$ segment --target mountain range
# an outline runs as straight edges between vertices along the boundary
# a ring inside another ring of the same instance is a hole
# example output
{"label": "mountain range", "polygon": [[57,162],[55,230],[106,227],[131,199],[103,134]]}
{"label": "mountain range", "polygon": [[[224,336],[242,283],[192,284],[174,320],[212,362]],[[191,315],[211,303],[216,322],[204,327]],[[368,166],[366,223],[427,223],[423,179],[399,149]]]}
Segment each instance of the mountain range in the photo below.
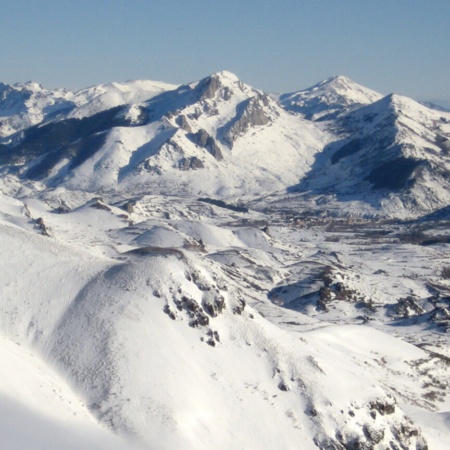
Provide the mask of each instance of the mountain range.
{"label": "mountain range", "polygon": [[2,142],[0,156],[4,171],[54,187],[63,186],[94,191],[103,190],[154,191],[177,194],[187,192],[222,198],[280,192],[308,192],[310,196],[327,194],[342,201],[362,200],[380,215],[417,215],[444,207],[448,204],[448,153],[450,146],[450,113],[428,108],[410,99],[396,95],[382,96],[341,76],[328,79],[306,90],[275,97],[244,84],[233,74],[221,71],[195,83],[176,87],[162,83],[138,81],[97,86],[76,92],[65,90],[48,91],[35,83],[11,86],[3,85],[0,109]]}
{"label": "mountain range", "polygon": [[47,89],[36,83],[0,84],[0,239],[3,255],[0,270],[0,377],[1,447],[12,449],[84,448],[189,449],[321,449],[325,450],[446,449],[450,435],[449,365],[450,299],[449,212],[450,194],[450,113],[396,94],[384,96],[339,75],[301,91],[271,95],[244,83],[226,70],[181,86],[143,80],[100,85],[81,90]]}

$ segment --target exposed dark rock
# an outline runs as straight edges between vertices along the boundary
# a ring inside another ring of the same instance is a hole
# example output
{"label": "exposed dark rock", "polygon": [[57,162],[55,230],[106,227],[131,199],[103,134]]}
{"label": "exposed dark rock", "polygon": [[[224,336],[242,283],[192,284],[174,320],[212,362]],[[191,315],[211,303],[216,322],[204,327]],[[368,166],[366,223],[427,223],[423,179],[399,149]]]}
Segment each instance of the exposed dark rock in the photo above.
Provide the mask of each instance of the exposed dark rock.
{"label": "exposed dark rock", "polygon": [[153,257],[154,256],[165,256],[163,257],[175,256],[181,260],[185,258],[183,252],[175,248],[158,247],[150,246],[146,246],[148,247],[143,247],[135,249],[130,250],[123,253],[125,255],[132,255]]}
{"label": "exposed dark rock", "polygon": [[43,218],[39,217],[41,218],[36,219],[36,223],[37,227],[41,230],[41,234],[45,236],[50,237],[47,226],[46,225],[44,222]]}
{"label": "exposed dark rock", "polygon": [[210,295],[204,295],[202,302],[202,306],[205,312],[213,318],[218,316],[226,308],[224,297],[220,296],[211,297]]}
{"label": "exposed dark rock", "polygon": [[363,430],[364,434],[369,442],[373,445],[373,444],[377,444],[383,440],[385,435],[385,433],[383,429],[377,429],[367,424],[363,425]]}
{"label": "exposed dark rock", "polygon": [[319,298],[317,302],[317,309],[322,311],[327,312],[328,310],[327,304],[332,300],[332,292],[330,288],[325,286],[324,286],[320,288],[319,293]]}
{"label": "exposed dark rock", "polygon": [[409,419],[405,419],[399,424],[395,423],[391,426],[391,430],[397,442],[402,450],[409,450],[414,442],[416,450],[427,450],[428,446],[425,440],[418,429],[414,425]]}
{"label": "exposed dark rock", "polygon": [[178,163],[178,166],[180,170],[194,170],[204,168],[204,165],[202,161],[198,158],[194,156],[192,157],[185,157],[180,159]]}
{"label": "exposed dark rock", "polygon": [[197,144],[202,147],[206,147],[208,140],[212,137],[203,129],[199,129],[198,132],[193,135]]}
{"label": "exposed dark rock", "polygon": [[192,138],[195,143],[201,147],[206,149],[211,155],[215,157],[215,159],[219,161],[223,159],[223,156],[219,146],[217,144],[213,137],[208,134],[205,129],[199,129],[198,132],[192,135]]}
{"label": "exposed dark rock", "polygon": [[393,403],[383,402],[380,400],[376,401],[370,402],[369,406],[370,410],[372,410],[376,411],[383,416],[393,414],[395,411],[395,404]]}
{"label": "exposed dark rock", "polygon": [[281,381],[278,385],[278,389],[282,391],[286,392],[290,390],[289,386],[283,381]]}
{"label": "exposed dark rock", "polygon": [[170,307],[166,304],[163,309],[164,313],[166,313],[172,320],[176,320],[176,313],[172,311]]}
{"label": "exposed dark rock", "polygon": [[232,310],[233,312],[233,314],[241,315],[245,308],[246,304],[246,303],[243,299],[239,298],[238,298],[235,305]]}
{"label": "exposed dark rock", "polygon": [[208,316],[203,313],[204,312],[199,311],[197,315],[197,319],[200,326],[206,326],[209,324],[209,320]]}
{"label": "exposed dark rock", "polygon": [[412,296],[408,296],[408,297],[400,299],[397,304],[394,308],[395,316],[401,318],[407,318],[425,313],[425,311],[422,307],[418,305],[416,301]]}
{"label": "exposed dark rock", "polygon": [[238,105],[236,116],[222,129],[223,133],[223,140],[228,146],[232,147],[236,139],[243,134],[250,128],[257,126],[261,126],[269,124],[272,120],[268,112],[270,105],[270,101],[268,97],[264,95],[258,95],[256,96],[244,101]]}
{"label": "exposed dark rock", "polygon": [[206,341],[208,345],[215,347],[216,345],[220,343],[220,339],[219,334],[218,332],[214,330],[208,329],[206,333],[207,337],[208,337],[207,341]]}
{"label": "exposed dark rock", "polygon": [[448,308],[437,306],[431,311],[429,319],[433,322],[444,332],[450,331],[450,311]]}
{"label": "exposed dark rock", "polygon": [[179,115],[176,120],[177,125],[179,125],[181,129],[182,129],[190,133],[192,132],[191,126],[190,126],[188,121],[185,115]]}
{"label": "exposed dark rock", "polygon": [[196,88],[200,99],[210,99],[214,98],[216,94],[221,87],[222,86],[220,80],[219,76],[216,74],[214,74],[200,81]]}
{"label": "exposed dark rock", "polygon": [[96,209],[103,210],[110,212],[112,211],[110,207],[104,203],[103,202],[101,199],[95,199],[95,203],[92,204],[91,207]]}
{"label": "exposed dark rock", "polygon": [[71,209],[65,202],[61,202],[61,203],[53,212],[57,213],[58,214],[63,214],[67,213],[71,211]]}
{"label": "exposed dark rock", "polygon": [[239,212],[248,212],[249,210],[248,208],[242,205],[235,205],[224,202],[225,201],[209,198],[198,198],[198,202],[199,201],[212,204],[216,206],[234,211]]}
{"label": "exposed dark rock", "polygon": [[136,202],[134,201],[128,201],[130,202],[126,202],[123,206],[122,204],[122,209],[124,209],[128,213],[130,214],[134,212],[134,208],[136,204]]}

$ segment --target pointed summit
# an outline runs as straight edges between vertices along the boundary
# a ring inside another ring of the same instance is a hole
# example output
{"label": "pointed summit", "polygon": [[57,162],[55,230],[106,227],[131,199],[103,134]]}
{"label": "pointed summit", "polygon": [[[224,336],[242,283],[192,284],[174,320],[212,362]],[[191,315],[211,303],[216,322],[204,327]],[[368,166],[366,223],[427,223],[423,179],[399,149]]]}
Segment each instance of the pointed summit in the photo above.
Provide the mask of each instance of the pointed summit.
{"label": "pointed summit", "polygon": [[381,94],[364,87],[354,82],[350,79],[341,75],[328,78],[305,90],[300,91],[280,96],[280,101],[286,110],[303,114],[307,119],[318,120],[333,118],[341,113],[360,106],[369,104],[383,97]]}
{"label": "pointed summit", "polygon": [[208,98],[210,99],[215,97],[218,91],[222,91],[222,95],[225,99],[229,95],[234,87],[239,87],[237,88],[242,89],[242,84],[237,76],[230,72],[224,71],[220,71],[222,72],[217,72],[201,80],[196,84],[195,88],[201,98]]}
{"label": "pointed summit", "polygon": [[220,71],[213,74],[211,76],[219,78],[222,80],[226,80],[230,82],[238,82],[240,81],[238,77],[238,76],[231,72],[224,70],[225,71]]}

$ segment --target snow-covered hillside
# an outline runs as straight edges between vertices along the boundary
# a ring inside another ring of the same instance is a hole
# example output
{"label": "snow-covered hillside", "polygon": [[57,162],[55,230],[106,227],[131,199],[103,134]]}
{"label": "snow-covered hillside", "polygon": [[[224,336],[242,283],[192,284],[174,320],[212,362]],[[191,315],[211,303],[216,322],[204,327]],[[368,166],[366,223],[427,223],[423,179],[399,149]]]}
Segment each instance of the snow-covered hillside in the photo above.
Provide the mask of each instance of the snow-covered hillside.
{"label": "snow-covered hillside", "polygon": [[173,90],[178,86],[160,82],[156,82],[144,80],[138,80],[121,83],[113,83],[95,86],[77,91],[66,89],[58,89],[50,90],[35,82],[19,83],[12,85],[8,85],[0,82],[0,138],[8,143],[8,137],[31,126],[36,125],[48,120],[60,120],[64,118],[82,118],[121,105],[132,103],[139,103],[167,90]]}
{"label": "snow-covered hillside", "polygon": [[346,77],[342,76],[336,76],[327,79],[305,90],[287,94],[280,95],[279,99],[284,108],[290,111],[302,114],[307,118],[313,120],[324,120],[333,118],[344,112],[372,103],[382,98],[382,95],[358,84]]}
{"label": "snow-covered hillside", "polygon": [[[37,123],[9,136],[0,147],[0,239],[3,256],[0,269],[0,412],[4,418],[0,447],[15,448],[274,449],[360,449],[445,450],[450,437],[449,362],[450,302],[450,237],[445,206],[447,197],[446,172],[450,116],[396,95],[383,98],[343,77],[332,78],[289,100],[311,110],[298,112],[269,95],[245,84],[230,72],[220,72],[180,87],[145,81],[107,84],[60,96],[72,106],[53,117],[43,113]],[[394,218],[409,216],[409,223]],[[418,162],[410,171],[408,161]]]}
{"label": "snow-covered hillside", "polygon": [[[450,135],[450,114],[428,108],[407,98],[396,95],[384,97],[343,77],[333,77],[303,91],[279,96],[279,102],[269,95],[245,84],[230,72],[219,72],[199,81],[177,87],[158,82],[144,81],[104,84],[76,92],[64,91],[45,91],[36,85],[32,95],[20,104],[27,120],[21,124],[22,131],[9,135],[9,144],[0,145],[0,158],[4,172],[14,173],[22,178],[42,181],[49,187],[62,186],[94,192],[122,191],[145,194],[149,191],[175,195],[186,194],[218,198],[257,197],[290,192],[307,192],[310,197],[329,195],[328,205],[333,208],[334,200],[352,202],[356,213],[389,216],[414,217],[447,206],[449,198],[447,170]],[[7,122],[17,117],[17,112],[6,99],[3,105]],[[45,114],[45,104],[51,104],[56,118]],[[5,91],[7,99],[20,90],[17,86]]]}
{"label": "snow-covered hillside", "polygon": [[[250,225],[223,225],[222,219],[263,219],[263,214],[240,213],[226,214],[219,207],[197,202],[191,205],[175,198],[167,209],[157,196],[141,200],[130,213],[96,199],[65,213],[56,214],[48,205],[64,192],[47,195],[46,203],[30,198],[2,201],[2,249],[9,257],[0,271],[3,297],[1,330],[5,338],[33,349],[65,378],[97,420],[124,436],[134,436],[151,448],[228,448],[238,441],[243,448],[306,448],[397,443],[409,448],[425,448],[425,437],[403,412],[416,403],[417,413],[435,405],[429,401],[419,402],[421,379],[418,372],[406,385],[402,377],[431,356],[425,351],[367,327],[332,325],[277,306],[266,293],[292,273],[289,260],[300,251]],[[445,384],[445,369],[436,368],[432,375]],[[429,434],[433,440],[443,431]],[[387,360],[386,366],[378,364],[379,359]]]}
{"label": "snow-covered hillside", "polygon": [[390,95],[374,103],[342,115],[336,123],[341,133],[341,138],[328,144],[307,175],[301,180],[297,190],[302,191],[314,190],[321,193],[331,193],[338,196],[341,200],[354,200],[359,199],[371,203],[381,211],[392,216],[416,216],[425,211],[433,211],[447,206],[450,198],[450,186],[448,181],[450,170],[450,114],[431,110],[408,98],[396,95]]}

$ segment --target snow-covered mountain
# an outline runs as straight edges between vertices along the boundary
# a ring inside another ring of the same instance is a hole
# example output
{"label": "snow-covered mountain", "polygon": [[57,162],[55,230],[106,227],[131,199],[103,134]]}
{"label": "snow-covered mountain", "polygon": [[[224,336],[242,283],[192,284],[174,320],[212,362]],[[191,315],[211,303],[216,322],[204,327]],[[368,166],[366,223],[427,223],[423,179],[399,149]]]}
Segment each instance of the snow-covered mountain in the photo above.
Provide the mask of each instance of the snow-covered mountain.
{"label": "snow-covered mountain", "polygon": [[11,135],[41,122],[47,117],[52,117],[62,111],[66,112],[72,109],[73,105],[70,100],[72,96],[71,92],[64,89],[54,90],[54,91],[46,89],[38,83],[28,82],[29,83],[11,85],[0,83],[0,138],[6,138]]}
{"label": "snow-covered mountain", "polygon": [[[233,74],[221,72],[194,83],[161,93],[144,102],[118,106],[85,117],[77,112],[84,107],[71,111],[70,118],[50,122],[26,129],[19,143],[2,151],[2,163],[13,165],[13,171],[19,170],[24,177],[43,181],[52,186],[61,185],[94,191],[99,189],[146,190],[151,186],[154,191],[179,193],[187,191],[208,195],[241,195],[260,192],[263,185],[266,191],[280,190],[296,182],[313,161],[314,156],[328,139],[328,134],[309,122],[286,112],[269,96],[242,83]],[[94,100],[102,103],[102,95]]]}
{"label": "snow-covered mountain", "polygon": [[77,91],[66,89],[58,89],[50,90],[37,83],[32,82],[9,85],[0,82],[0,140],[9,141],[8,137],[31,126],[50,120],[75,117],[80,118],[86,117],[117,106],[132,103],[138,103],[167,90],[175,89],[177,86],[165,83],[142,80],[123,82],[95,86]]}
{"label": "snow-covered mountain", "polygon": [[290,111],[302,114],[308,119],[313,120],[325,120],[333,118],[344,112],[372,103],[382,98],[382,95],[358,84],[346,77],[342,76],[336,76],[327,79],[305,90],[287,94],[280,95],[279,99],[284,108]]}
{"label": "snow-covered mountain", "polygon": [[383,97],[343,77],[330,78],[307,90],[280,96],[280,103],[263,92],[246,85],[230,72],[219,72],[200,81],[177,87],[148,81],[140,81],[102,85],[73,93],[65,92],[66,111],[55,118],[40,116],[40,123],[9,136],[11,143],[0,147],[0,160],[9,171],[25,178],[42,181],[48,186],[65,186],[71,189],[138,192],[185,193],[222,198],[298,191],[318,195],[325,194],[348,200],[356,197],[374,210],[373,214],[412,216],[447,206],[449,199],[446,171],[450,113],[433,110],[404,97],[393,95]]}
{"label": "snow-covered mountain", "polygon": [[396,95],[383,97],[342,77],[331,78],[307,90],[275,98],[248,85],[229,72],[220,72],[181,87],[148,81],[105,84],[79,91],[49,91],[35,84],[3,86],[2,124],[11,123],[0,146],[0,239],[4,256],[0,268],[0,411],[7,419],[1,428],[0,447],[11,449],[85,448],[188,449],[360,449],[445,450],[450,436],[449,366],[450,296],[450,238],[447,225],[450,115]]}
{"label": "snow-covered mountain", "polygon": [[450,199],[449,171],[450,167],[449,151],[450,147],[450,114],[431,110],[408,98],[396,95],[390,95],[378,101],[342,115],[334,126],[338,128],[342,134],[341,138],[328,144],[307,175],[301,181],[297,189],[301,191],[314,190],[323,193],[331,193],[345,200],[364,199],[392,215],[412,215],[434,210],[447,206]]}

